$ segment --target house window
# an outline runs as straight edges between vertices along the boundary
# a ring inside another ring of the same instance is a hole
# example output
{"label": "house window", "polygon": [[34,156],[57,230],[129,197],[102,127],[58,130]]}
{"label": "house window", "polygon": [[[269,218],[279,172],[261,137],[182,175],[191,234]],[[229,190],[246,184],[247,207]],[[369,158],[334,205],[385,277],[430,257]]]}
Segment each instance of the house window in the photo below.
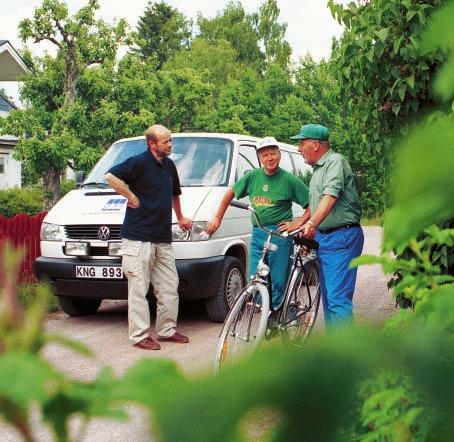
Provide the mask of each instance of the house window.
{"label": "house window", "polygon": [[4,174],[5,172],[5,158],[0,156],[0,174]]}
{"label": "house window", "polygon": [[7,112],[9,112],[15,108],[9,102],[9,101],[5,99],[6,98],[1,95],[0,96],[0,111]]}

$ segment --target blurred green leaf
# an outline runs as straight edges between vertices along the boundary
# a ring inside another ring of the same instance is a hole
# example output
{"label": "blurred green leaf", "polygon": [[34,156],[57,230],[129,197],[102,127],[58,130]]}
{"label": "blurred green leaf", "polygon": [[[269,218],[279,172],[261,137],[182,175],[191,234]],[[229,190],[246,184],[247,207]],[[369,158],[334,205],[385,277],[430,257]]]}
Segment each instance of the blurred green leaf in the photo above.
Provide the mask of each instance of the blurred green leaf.
{"label": "blurred green leaf", "polygon": [[454,80],[453,82],[454,74],[454,58],[452,58],[447,62],[446,62],[440,70],[435,79],[434,86],[434,91],[438,97],[442,99],[442,101],[447,102],[454,97]]}
{"label": "blurred green leaf", "polygon": [[129,369],[115,388],[113,392],[114,397],[118,400],[134,401],[148,406],[153,407],[160,403],[161,399],[166,397],[172,389],[176,388],[181,384],[185,385],[186,381],[177,367],[175,363],[169,360],[142,360]]}
{"label": "blurred green leaf", "polygon": [[54,384],[61,377],[50,365],[43,361],[37,356],[32,354],[8,352],[0,357],[0,397],[7,399],[24,409],[28,407],[32,401],[42,402],[47,398]]}
{"label": "blurred green leaf", "polygon": [[454,36],[452,30],[454,19],[454,3],[451,1],[447,1],[441,8],[433,13],[425,29],[421,35],[419,45],[423,53],[434,51],[440,48],[446,51],[454,49]]}
{"label": "blurred green leaf", "polygon": [[399,154],[395,167],[393,190],[395,197],[395,204],[385,217],[385,245],[389,251],[394,246],[402,244],[418,234],[421,230],[436,222],[440,222],[454,216],[454,192],[445,190],[454,188],[454,125],[449,117],[439,119],[426,127],[415,128],[409,137],[398,146]]}

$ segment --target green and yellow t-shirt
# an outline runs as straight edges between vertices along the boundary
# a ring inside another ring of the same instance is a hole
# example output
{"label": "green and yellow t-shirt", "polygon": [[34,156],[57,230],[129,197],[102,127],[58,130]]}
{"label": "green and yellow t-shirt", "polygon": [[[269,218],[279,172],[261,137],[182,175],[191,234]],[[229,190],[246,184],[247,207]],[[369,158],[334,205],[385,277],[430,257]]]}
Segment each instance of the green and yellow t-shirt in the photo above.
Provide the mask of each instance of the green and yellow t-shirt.
{"label": "green and yellow t-shirt", "polygon": [[[304,208],[308,205],[308,190],[305,184],[297,177],[281,169],[275,174],[271,176],[267,175],[262,168],[250,172],[245,175],[233,186],[233,191],[237,199],[249,196],[251,204],[256,211],[260,221],[264,225],[270,225],[277,224],[284,221],[289,221],[293,219],[292,208],[292,202],[295,202]],[[254,218],[252,216],[252,224],[256,225]]]}

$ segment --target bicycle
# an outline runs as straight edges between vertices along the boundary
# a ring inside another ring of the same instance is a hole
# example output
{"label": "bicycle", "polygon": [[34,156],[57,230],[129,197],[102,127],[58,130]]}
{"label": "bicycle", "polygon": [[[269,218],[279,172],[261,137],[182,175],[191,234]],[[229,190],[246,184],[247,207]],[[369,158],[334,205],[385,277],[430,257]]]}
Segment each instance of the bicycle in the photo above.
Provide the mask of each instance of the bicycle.
{"label": "bicycle", "polygon": [[[297,236],[302,227],[290,232],[283,232],[270,230],[262,226],[254,209],[246,204],[232,200],[231,205],[251,212],[255,219],[258,227],[268,234],[254,275],[238,296],[231,308],[225,320],[220,335],[217,348],[215,365],[217,370],[226,363],[237,360],[245,354],[252,352],[264,339],[270,339],[278,334],[293,342],[302,342],[312,331],[319,307],[320,301],[320,291],[319,268],[317,263],[315,251],[319,247],[316,241]],[[291,257],[291,265],[287,282],[283,297],[279,305],[274,309],[271,300],[271,283],[270,271],[267,261],[269,252],[277,250],[278,246],[270,242],[273,236],[292,237],[294,241],[294,251]]]}

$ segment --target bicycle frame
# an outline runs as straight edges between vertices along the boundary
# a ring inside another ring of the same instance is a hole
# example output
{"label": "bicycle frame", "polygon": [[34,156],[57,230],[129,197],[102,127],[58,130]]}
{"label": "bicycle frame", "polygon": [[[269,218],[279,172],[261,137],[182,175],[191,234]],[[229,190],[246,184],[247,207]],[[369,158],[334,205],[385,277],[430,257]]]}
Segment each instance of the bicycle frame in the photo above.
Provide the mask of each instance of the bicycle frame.
{"label": "bicycle frame", "polygon": [[[302,324],[309,324],[304,316],[300,322],[294,325],[292,321],[311,310],[313,304],[308,284],[311,269],[306,271],[307,261],[314,258],[314,253],[304,256],[301,252],[304,245],[314,249],[318,248],[318,243],[312,240],[300,239],[296,242],[291,259],[290,270],[282,300],[275,309],[272,304],[272,290],[270,278],[270,269],[267,263],[267,259],[269,252],[277,250],[278,245],[271,243],[273,236],[287,237],[294,236],[303,229],[298,229],[289,233],[269,230],[261,224],[253,208],[237,201],[232,201],[231,205],[251,211],[257,222],[257,226],[267,234],[255,273],[236,299],[224,322],[219,338],[216,354],[216,371],[225,363],[236,359],[256,348],[264,338],[273,337],[273,331],[285,331],[290,338],[294,331],[299,332]],[[303,301],[299,297],[303,292],[299,291],[302,283],[306,284],[308,292]],[[295,315],[290,322],[285,315],[292,311],[296,308]]]}
{"label": "bicycle frame", "polygon": [[[304,279],[307,280],[308,276],[307,267],[305,264],[316,259],[315,252],[312,250],[305,255],[301,254],[303,246],[300,244],[295,244],[293,253],[291,257],[292,262],[283,298],[278,308],[272,310],[279,313],[278,328],[280,329],[284,328],[293,321],[309,311],[312,305],[313,301],[308,285],[306,285],[307,295],[309,300],[309,304],[307,308],[296,315],[292,320],[284,321],[283,319],[284,315],[283,306],[288,295],[290,295],[290,291],[293,287],[299,271],[302,271],[304,275]],[[301,268],[301,270],[297,269]]]}
{"label": "bicycle frame", "polygon": [[[286,232],[282,233],[268,229],[262,225],[253,207],[242,203],[238,201],[232,201],[231,205],[251,212],[259,228],[268,234],[266,241],[265,241],[256,271],[252,279],[252,283],[261,284],[267,286],[270,303],[270,313],[276,313],[280,312],[279,321],[281,318],[283,305],[288,294],[288,290],[292,287],[292,280],[296,275],[296,270],[299,263],[306,275],[306,269],[304,265],[308,260],[315,259],[315,254],[314,250],[318,249],[318,245],[317,241],[305,239],[305,244],[312,250],[304,262],[301,254],[302,244],[295,244],[293,253],[291,256],[292,261],[285,289],[280,304],[275,308],[272,302],[271,284],[272,283],[269,266],[266,261],[269,252],[277,250],[277,245],[271,242],[273,235],[284,238],[293,237],[303,230],[301,227],[291,232]],[[266,266],[269,272],[263,276],[260,272]],[[309,291],[308,292],[309,300],[311,297]],[[298,317],[305,313],[300,312]]]}

